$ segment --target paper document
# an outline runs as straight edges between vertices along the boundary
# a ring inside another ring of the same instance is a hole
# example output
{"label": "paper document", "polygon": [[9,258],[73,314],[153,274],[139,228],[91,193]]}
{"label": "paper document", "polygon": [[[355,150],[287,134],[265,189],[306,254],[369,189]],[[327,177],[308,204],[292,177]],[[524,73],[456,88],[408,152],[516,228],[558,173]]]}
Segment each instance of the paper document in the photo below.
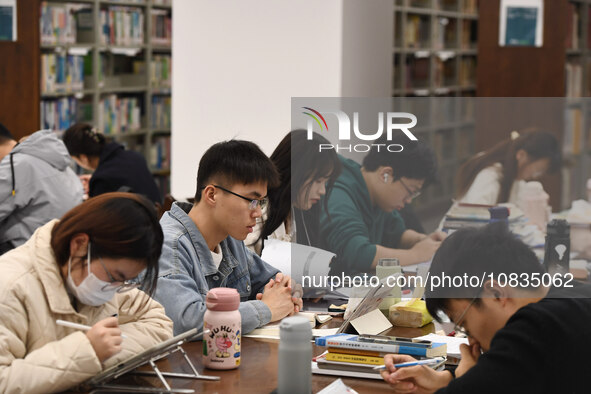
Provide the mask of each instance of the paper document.
{"label": "paper document", "polygon": [[316,278],[316,281],[310,279],[306,285],[313,284],[308,287],[322,288],[319,281],[328,275],[330,263],[336,255],[333,253],[317,248],[299,244],[273,239],[267,239],[261,257],[267,263],[278,269],[285,274],[289,275],[298,283],[303,284],[303,277]]}
{"label": "paper document", "polygon": [[415,339],[428,340],[434,343],[447,343],[447,353],[448,357],[461,358],[460,347],[461,344],[465,344],[468,345],[468,339],[464,338],[444,336],[432,333],[430,334],[418,337]]}

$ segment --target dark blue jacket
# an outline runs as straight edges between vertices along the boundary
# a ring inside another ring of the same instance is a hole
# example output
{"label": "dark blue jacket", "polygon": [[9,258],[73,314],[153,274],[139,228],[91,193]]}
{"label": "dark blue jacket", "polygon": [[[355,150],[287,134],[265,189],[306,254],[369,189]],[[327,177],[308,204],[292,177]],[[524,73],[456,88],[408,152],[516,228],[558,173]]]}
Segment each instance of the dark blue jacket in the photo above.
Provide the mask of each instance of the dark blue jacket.
{"label": "dark blue jacket", "polygon": [[139,153],[125,149],[122,145],[113,142],[105,145],[99,159],[99,163],[90,180],[89,185],[89,197],[95,196],[105,193],[117,191],[127,191],[143,195],[152,201],[162,203],[160,192],[149,169],[145,160]]}

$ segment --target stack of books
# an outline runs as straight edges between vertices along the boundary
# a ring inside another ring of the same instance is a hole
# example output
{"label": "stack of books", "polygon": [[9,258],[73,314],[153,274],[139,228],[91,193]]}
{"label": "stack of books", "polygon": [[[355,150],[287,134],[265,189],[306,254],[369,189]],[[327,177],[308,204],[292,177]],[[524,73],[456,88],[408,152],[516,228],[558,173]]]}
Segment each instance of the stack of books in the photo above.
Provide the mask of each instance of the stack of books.
{"label": "stack of books", "polygon": [[418,359],[424,358],[445,357],[447,353],[447,345],[443,343],[434,343],[430,341],[380,336],[343,334],[334,335],[317,338],[315,342],[317,346],[325,346],[328,350],[313,359],[312,366],[312,372],[318,374],[357,377],[375,379],[381,379],[380,372],[373,368],[384,364],[384,355],[389,354],[406,354]]}

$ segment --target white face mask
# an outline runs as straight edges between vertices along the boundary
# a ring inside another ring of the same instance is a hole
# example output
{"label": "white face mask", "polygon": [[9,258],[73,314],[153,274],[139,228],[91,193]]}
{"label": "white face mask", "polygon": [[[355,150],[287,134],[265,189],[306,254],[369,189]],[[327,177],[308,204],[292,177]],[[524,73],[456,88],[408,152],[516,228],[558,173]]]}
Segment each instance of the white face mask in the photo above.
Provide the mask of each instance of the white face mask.
{"label": "white face mask", "polygon": [[90,270],[90,243],[89,241],[87,259],[88,275],[77,287],[71,277],[71,255],[68,262],[68,270],[67,285],[69,292],[75,296],[78,300],[84,304],[92,306],[99,306],[111,300],[114,296],[117,290],[117,288],[105,291],[102,289],[111,284],[97,278]]}

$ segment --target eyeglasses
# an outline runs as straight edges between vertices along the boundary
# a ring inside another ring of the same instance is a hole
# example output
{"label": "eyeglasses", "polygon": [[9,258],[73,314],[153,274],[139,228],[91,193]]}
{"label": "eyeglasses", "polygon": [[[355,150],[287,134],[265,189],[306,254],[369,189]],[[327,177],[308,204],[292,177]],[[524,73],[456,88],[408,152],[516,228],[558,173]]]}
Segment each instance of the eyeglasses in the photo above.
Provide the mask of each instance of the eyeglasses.
{"label": "eyeglasses", "polygon": [[457,333],[461,333],[467,336],[470,336],[469,332],[463,327],[462,326],[462,321],[470,307],[474,304],[477,299],[478,299],[479,295],[476,295],[470,302],[466,308],[459,317],[454,325],[454,331]]}
{"label": "eyeglasses", "polygon": [[408,197],[406,197],[411,199],[409,200],[412,200],[418,197],[421,193],[421,191],[420,190],[413,192],[411,190],[402,180],[402,178],[398,179],[408,193]]}
{"label": "eyeglasses", "polygon": [[236,193],[218,185],[213,185],[213,186],[233,195],[241,198],[249,202],[248,206],[250,210],[255,210],[259,205],[261,209],[263,209],[267,206],[268,202],[268,198],[256,199],[249,198]]}
{"label": "eyeglasses", "polygon": [[123,281],[119,281],[115,279],[107,269],[104,263],[99,256],[99,261],[109,278],[110,283],[106,285],[102,288],[102,291],[110,291],[115,289],[119,293],[123,293],[131,290],[136,288],[140,286],[140,283],[127,280]]}

